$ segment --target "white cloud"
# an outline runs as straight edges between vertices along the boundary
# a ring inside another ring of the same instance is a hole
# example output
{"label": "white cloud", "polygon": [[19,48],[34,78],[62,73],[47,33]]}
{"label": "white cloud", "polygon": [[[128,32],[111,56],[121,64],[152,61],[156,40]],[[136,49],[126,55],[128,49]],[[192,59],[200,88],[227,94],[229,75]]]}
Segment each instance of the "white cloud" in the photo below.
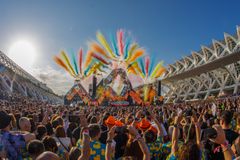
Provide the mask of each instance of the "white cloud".
{"label": "white cloud", "polygon": [[68,90],[72,87],[74,83],[74,79],[66,72],[58,70],[56,70],[50,66],[45,67],[47,68],[36,68],[32,69],[32,73],[36,78],[42,82],[47,84],[47,86],[51,88],[54,92],[60,95],[65,95]]}

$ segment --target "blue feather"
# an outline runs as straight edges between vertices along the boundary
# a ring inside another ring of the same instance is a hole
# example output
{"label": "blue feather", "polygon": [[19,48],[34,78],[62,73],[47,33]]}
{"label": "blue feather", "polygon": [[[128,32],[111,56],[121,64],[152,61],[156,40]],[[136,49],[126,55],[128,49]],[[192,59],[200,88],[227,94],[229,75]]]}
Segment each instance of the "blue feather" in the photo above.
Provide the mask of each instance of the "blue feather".
{"label": "blue feather", "polygon": [[118,48],[116,43],[116,39],[112,33],[111,36],[112,46],[114,49],[114,53],[118,56],[120,56],[118,52]]}
{"label": "blue feather", "polygon": [[77,74],[79,74],[78,67],[76,60],[76,59],[73,49],[71,49],[71,54],[72,52],[71,56],[72,54],[72,62],[74,65],[74,69]]}
{"label": "blue feather", "polygon": [[131,43],[131,39],[132,38],[128,37],[127,36],[126,43],[124,50],[124,59],[126,59],[128,55],[128,50]]}
{"label": "blue feather", "polygon": [[153,63],[155,63],[155,59],[151,57],[150,60],[150,66],[149,71],[149,75],[151,75],[154,67],[152,66],[156,65]]}
{"label": "blue feather", "polygon": [[96,60],[94,59],[92,59],[91,63],[90,63],[86,69],[85,69],[84,74],[86,77],[87,74],[95,63],[96,63]]}

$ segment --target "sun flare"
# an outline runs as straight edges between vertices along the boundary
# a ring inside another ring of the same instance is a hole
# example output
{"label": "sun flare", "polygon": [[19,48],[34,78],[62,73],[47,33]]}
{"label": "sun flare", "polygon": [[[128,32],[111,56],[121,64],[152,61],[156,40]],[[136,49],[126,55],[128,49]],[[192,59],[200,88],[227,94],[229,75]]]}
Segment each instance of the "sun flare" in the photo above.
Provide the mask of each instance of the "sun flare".
{"label": "sun flare", "polygon": [[16,42],[10,47],[10,48],[8,56],[17,64],[24,69],[28,71],[32,69],[30,68],[34,65],[36,58],[37,55],[35,46],[30,42],[26,40],[20,40]]}

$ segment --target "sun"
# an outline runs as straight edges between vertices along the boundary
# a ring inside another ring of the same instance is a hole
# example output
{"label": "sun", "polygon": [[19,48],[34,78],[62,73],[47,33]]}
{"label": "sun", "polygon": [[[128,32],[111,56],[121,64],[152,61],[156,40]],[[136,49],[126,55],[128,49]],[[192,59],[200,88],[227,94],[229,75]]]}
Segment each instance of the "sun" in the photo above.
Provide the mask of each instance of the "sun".
{"label": "sun", "polygon": [[31,70],[35,62],[37,54],[36,51],[36,49],[32,43],[26,40],[20,40],[16,42],[10,47],[8,55],[10,59],[11,59],[18,65],[24,69],[28,71],[32,71]]}

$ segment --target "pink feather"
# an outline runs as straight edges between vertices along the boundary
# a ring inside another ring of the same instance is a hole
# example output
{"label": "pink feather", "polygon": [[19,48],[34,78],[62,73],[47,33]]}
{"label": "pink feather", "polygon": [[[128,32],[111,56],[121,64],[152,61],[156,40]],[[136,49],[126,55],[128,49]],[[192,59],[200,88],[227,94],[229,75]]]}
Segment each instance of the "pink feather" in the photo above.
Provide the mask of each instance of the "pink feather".
{"label": "pink feather", "polygon": [[150,57],[148,55],[145,59],[145,65],[146,75],[148,76],[149,71]]}
{"label": "pink feather", "polygon": [[117,33],[118,42],[118,46],[120,54],[122,57],[124,55],[123,48],[124,48],[123,39],[123,31],[121,30],[120,29]]}
{"label": "pink feather", "polygon": [[79,54],[79,66],[80,72],[82,75],[82,65],[83,51],[81,47]]}

